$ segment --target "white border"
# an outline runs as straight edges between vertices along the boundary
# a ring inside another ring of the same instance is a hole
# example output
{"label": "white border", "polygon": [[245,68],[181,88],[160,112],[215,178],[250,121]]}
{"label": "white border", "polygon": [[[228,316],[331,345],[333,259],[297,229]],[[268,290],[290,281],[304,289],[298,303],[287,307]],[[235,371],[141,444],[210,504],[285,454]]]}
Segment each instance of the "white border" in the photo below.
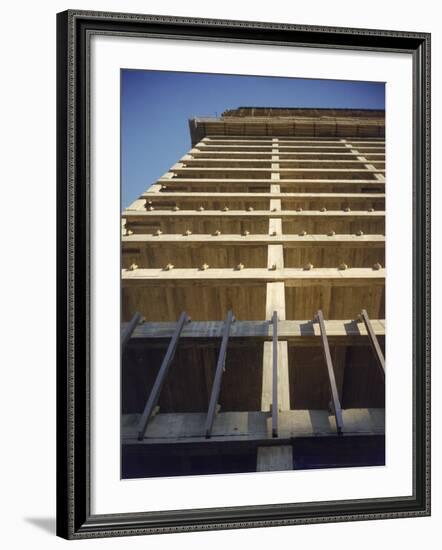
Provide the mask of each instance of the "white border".
{"label": "white border", "polygon": [[[344,499],[410,495],[412,491],[412,224],[412,104],[411,55],[362,52],[153,39],[95,36],[92,40],[91,117],[92,156],[91,163],[92,276],[91,299],[92,326],[91,341],[91,513],[109,513]],[[120,70],[126,68],[188,71],[218,73],[382,81],[386,82],[387,116],[386,134],[387,144],[387,333],[386,440],[387,466],[380,468],[361,468],[185,477],[121,481],[119,475],[119,324],[120,150]]]}

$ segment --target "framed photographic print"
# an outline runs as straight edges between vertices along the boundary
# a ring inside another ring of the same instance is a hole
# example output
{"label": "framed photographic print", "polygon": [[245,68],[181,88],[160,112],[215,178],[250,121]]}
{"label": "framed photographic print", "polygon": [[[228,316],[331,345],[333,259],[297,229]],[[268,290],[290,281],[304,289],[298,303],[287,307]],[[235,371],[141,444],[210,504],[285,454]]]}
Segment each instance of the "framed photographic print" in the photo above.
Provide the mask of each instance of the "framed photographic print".
{"label": "framed photographic print", "polygon": [[57,533],[68,539],[93,537],[419,516],[430,514],[430,305],[429,282],[430,242],[430,35],[417,33],[77,11],[58,13],[57,147],[58,209]]}

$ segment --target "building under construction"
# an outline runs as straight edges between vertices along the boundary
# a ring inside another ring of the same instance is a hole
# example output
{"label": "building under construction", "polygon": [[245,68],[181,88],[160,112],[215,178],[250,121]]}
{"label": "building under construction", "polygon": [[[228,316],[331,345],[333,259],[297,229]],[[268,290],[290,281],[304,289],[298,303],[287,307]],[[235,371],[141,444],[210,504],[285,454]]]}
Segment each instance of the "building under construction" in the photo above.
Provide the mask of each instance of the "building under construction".
{"label": "building under construction", "polygon": [[122,478],[279,470],[384,464],[385,335],[385,111],[371,110],[242,107],[224,112],[219,118],[194,118],[189,121],[192,148],[122,214]]}

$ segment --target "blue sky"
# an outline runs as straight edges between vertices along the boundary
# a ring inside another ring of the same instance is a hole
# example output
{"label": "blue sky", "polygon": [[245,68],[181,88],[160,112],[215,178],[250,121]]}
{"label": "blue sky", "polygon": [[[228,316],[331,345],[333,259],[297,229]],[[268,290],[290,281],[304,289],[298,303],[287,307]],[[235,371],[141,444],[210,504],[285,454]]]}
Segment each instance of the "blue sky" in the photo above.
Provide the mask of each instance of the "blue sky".
{"label": "blue sky", "polygon": [[384,83],[282,78],[134,70],[124,69],[121,73],[121,98],[122,208],[126,207],[162,175],[191,147],[188,125],[188,119],[197,116],[219,116],[224,110],[241,106],[360,108],[385,109]]}

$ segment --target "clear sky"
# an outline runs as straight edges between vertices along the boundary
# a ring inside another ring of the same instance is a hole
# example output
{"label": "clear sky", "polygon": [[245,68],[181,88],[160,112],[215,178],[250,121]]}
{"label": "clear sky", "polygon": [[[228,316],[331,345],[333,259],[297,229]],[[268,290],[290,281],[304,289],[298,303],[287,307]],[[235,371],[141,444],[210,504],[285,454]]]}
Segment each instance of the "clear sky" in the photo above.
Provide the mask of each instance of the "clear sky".
{"label": "clear sky", "polygon": [[134,70],[121,70],[122,178],[122,207],[125,208],[171,167],[191,146],[188,119],[197,116],[219,116],[224,110],[244,106],[385,109],[384,83],[282,78]]}

